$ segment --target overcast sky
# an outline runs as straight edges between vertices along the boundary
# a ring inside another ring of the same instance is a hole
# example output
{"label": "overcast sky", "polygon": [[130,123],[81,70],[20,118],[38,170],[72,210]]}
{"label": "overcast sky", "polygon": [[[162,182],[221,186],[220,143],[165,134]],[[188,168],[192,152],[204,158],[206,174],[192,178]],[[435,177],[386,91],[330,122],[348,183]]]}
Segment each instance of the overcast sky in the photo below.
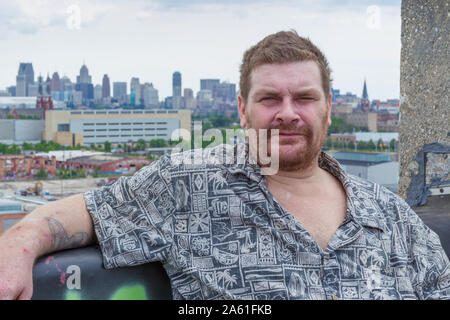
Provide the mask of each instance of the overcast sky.
{"label": "overcast sky", "polygon": [[141,82],[152,82],[159,91],[160,100],[172,94],[171,81],[173,71],[182,72],[182,86],[198,91],[201,78],[215,78],[239,84],[239,68],[244,51],[267,35],[282,30],[295,29],[300,35],[308,37],[323,50],[329,61],[333,71],[334,87],[344,93],[349,91],[361,96],[364,78],[367,79],[369,99],[399,98],[401,32],[400,1],[332,0],[305,1],[301,0],[196,0],[192,1],[172,0],[14,0],[0,0],[0,90],[14,84],[20,62],[32,62],[36,77],[57,71],[61,77],[65,75],[75,81],[84,60],[95,84],[100,84],[104,74],[108,74],[112,81],[125,81],[129,84],[131,77],[139,77]]}

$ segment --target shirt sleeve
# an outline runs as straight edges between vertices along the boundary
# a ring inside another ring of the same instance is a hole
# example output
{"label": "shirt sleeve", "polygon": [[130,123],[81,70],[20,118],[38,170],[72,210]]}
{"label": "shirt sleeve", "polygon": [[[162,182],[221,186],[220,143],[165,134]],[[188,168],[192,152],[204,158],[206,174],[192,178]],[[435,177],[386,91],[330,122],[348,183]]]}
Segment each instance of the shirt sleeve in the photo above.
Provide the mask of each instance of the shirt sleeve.
{"label": "shirt sleeve", "polygon": [[132,176],[121,177],[111,185],[84,193],[84,197],[88,211],[92,217],[95,231],[103,257],[104,267],[108,269],[116,267],[132,266],[154,261],[166,262],[169,256],[173,238],[172,218],[175,206],[166,160],[156,161],[141,169]]}
{"label": "shirt sleeve", "polygon": [[450,299],[450,262],[442,246],[438,235],[424,223],[416,213],[409,207],[408,212],[410,244],[410,256],[415,276],[415,290],[420,299]]}

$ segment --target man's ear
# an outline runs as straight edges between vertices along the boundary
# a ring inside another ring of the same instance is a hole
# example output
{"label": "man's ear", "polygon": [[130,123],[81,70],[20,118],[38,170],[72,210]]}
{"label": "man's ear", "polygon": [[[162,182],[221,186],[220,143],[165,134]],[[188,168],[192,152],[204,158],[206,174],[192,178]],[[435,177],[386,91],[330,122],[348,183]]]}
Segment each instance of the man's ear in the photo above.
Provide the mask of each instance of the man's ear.
{"label": "man's ear", "polygon": [[329,93],[329,95],[327,101],[327,125],[330,126],[332,122],[331,119],[332,103],[332,93]]}
{"label": "man's ear", "polygon": [[247,124],[246,117],[246,112],[247,112],[244,100],[240,94],[238,96],[238,106],[240,119],[240,123],[241,127],[245,129]]}

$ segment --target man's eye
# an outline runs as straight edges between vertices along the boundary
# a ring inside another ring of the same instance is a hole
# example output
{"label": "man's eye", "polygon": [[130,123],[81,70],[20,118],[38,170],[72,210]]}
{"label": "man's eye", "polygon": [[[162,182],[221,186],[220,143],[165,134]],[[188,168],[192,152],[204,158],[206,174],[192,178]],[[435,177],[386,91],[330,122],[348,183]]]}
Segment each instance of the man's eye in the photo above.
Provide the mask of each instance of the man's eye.
{"label": "man's eye", "polygon": [[275,98],[273,97],[265,97],[260,100],[262,101],[266,101],[275,100]]}

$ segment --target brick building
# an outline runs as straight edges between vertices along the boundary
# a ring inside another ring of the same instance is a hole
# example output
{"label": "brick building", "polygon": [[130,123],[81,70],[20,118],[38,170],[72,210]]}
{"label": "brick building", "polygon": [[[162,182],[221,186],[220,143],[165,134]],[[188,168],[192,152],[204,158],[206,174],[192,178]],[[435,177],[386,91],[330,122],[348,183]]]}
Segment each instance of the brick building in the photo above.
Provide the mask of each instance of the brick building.
{"label": "brick building", "polygon": [[44,169],[48,175],[56,175],[56,158],[51,156],[51,158],[44,156],[26,156],[22,154],[16,154],[14,155],[0,155],[0,179],[4,179],[9,177],[18,178],[29,176],[33,176],[37,174],[39,170]]}
{"label": "brick building", "polygon": [[64,167],[68,168],[77,169],[81,168],[86,170],[86,174],[93,174],[95,170],[97,170],[104,174],[126,174],[134,172],[140,168],[149,164],[153,161],[148,159],[134,158],[123,158],[106,155],[95,155],[93,156],[85,156],[72,158],[66,161],[58,161],[58,167]]}

